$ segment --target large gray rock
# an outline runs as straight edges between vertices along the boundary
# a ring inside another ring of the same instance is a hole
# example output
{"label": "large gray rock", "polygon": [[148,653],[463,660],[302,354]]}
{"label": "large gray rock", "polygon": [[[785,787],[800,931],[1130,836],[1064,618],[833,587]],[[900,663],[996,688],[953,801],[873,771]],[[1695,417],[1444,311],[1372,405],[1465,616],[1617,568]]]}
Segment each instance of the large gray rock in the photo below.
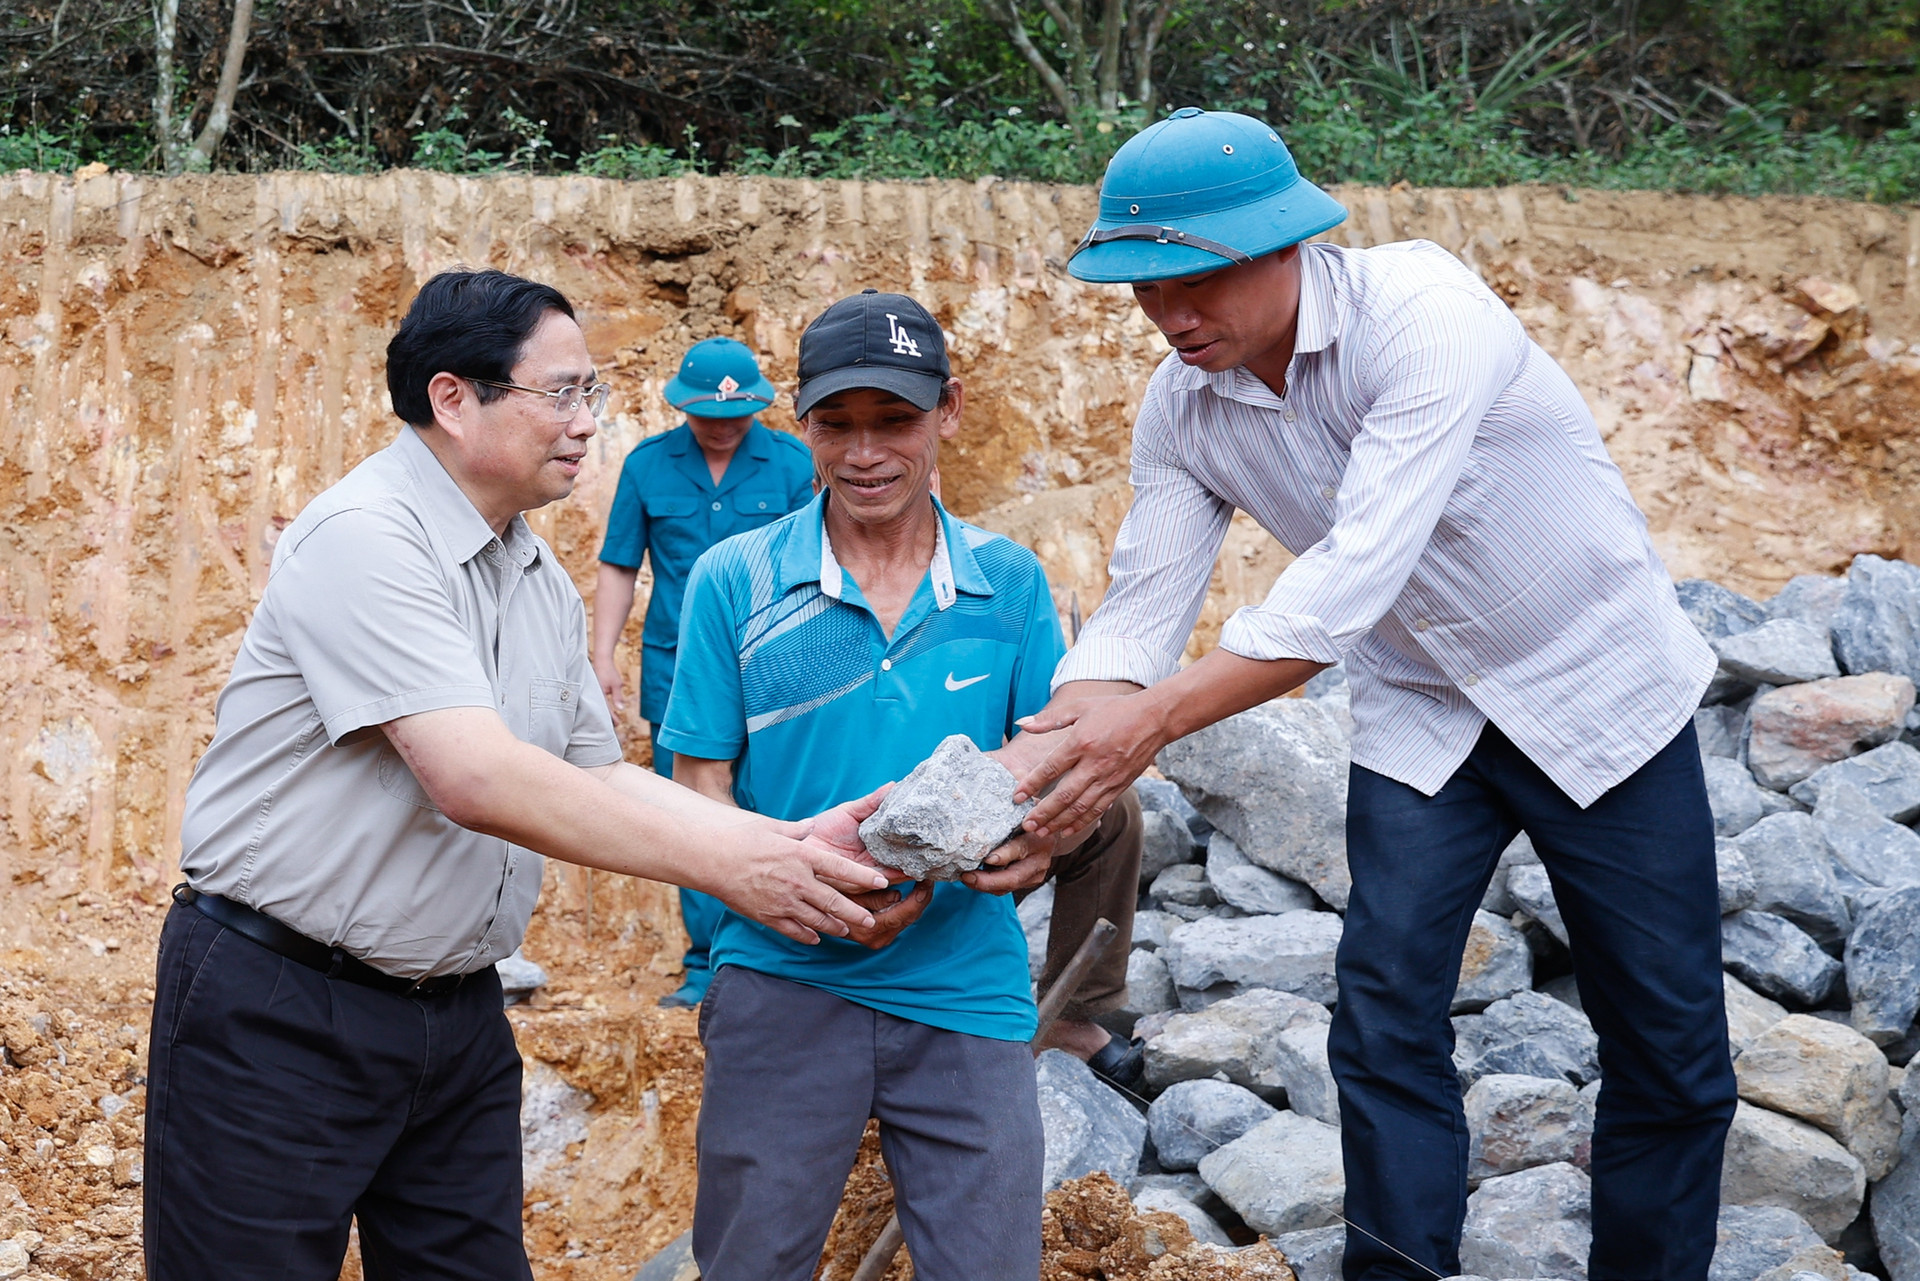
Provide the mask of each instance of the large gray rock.
{"label": "large gray rock", "polygon": [[1083,1061],[1061,1050],[1046,1050],[1036,1060],[1039,1104],[1044,1136],[1044,1186],[1049,1191],[1068,1180],[1103,1170],[1125,1188],[1138,1171],[1147,1131],[1147,1120],[1123,1097],[1099,1080]]}
{"label": "large gray rock", "polygon": [[1177,1081],[1161,1093],[1148,1109],[1148,1127],[1160,1165],[1169,1171],[1194,1170],[1205,1156],[1277,1114],[1277,1109],[1243,1086],[1211,1079]]}
{"label": "large gray rock", "polygon": [[1860,790],[1842,779],[1823,789],[1814,816],[1833,857],[1837,873],[1844,873],[1843,894],[1848,887],[1846,879],[1871,887],[1890,888],[1920,884],[1920,837],[1907,827],[1885,818]]}
{"label": "large gray rock", "polygon": [[1724,1152],[1721,1197],[1726,1204],[1782,1206],[1797,1213],[1830,1244],[1859,1215],[1867,1184],[1862,1164],[1829,1135],[1809,1123],[1742,1102],[1738,1104]]}
{"label": "large gray rock", "polygon": [[1466,1272],[1489,1277],[1546,1277],[1585,1281],[1587,1258],[1592,1241],[1591,1187],[1587,1174],[1567,1163],[1556,1163],[1487,1180],[1469,1198],[1460,1249],[1461,1266]]}
{"label": "large gray rock", "polygon": [[1768,621],[1768,611],[1760,604],[1717,583],[1702,579],[1683,579],[1674,585],[1683,612],[1709,642],[1752,630]]}
{"label": "large gray rock", "polygon": [[1809,808],[1816,808],[1827,784],[1842,781],[1854,784],[1882,816],[1901,823],[1910,822],[1920,815],[1920,750],[1904,742],[1890,742],[1852,758],[1829,765],[1789,789],[1789,795]]}
{"label": "large gray rock", "polygon": [[700,1270],[692,1252],[691,1233],[690,1229],[676,1238],[639,1269],[633,1281],[700,1281]]}
{"label": "large gray rock", "polygon": [[1702,760],[1710,808],[1713,814],[1716,835],[1724,837],[1738,836],[1764,817],[1763,791],[1740,761],[1722,756],[1705,756]]}
{"label": "large gray rock", "polygon": [[1316,908],[1317,901],[1313,891],[1305,885],[1254,864],[1225,832],[1215,831],[1209,839],[1205,867],[1208,880],[1220,901],[1249,914],[1275,914]]}
{"label": "large gray rock", "polygon": [[1729,973],[1722,973],[1731,1052],[1736,1055],[1761,1034],[1787,1016],[1788,1012],[1783,1006],[1754,991]]}
{"label": "large gray rock", "polygon": [[1753,906],[1758,892],[1756,878],[1750,865],[1736,842],[1724,837],[1716,837],[1715,847],[1717,888],[1720,911],[1723,915]]}
{"label": "large gray rock", "polygon": [[1723,668],[1745,683],[1781,686],[1840,676],[1826,632],[1795,619],[1772,619],[1756,628],[1710,642]]}
{"label": "large gray rock", "polygon": [[1030,979],[1037,982],[1044,973],[1056,884],[1050,880],[1043,883],[1024,898],[1015,911],[1028,947]]}
{"label": "large gray rock", "polygon": [[521,949],[517,949],[496,964],[505,1003],[511,1005],[522,1002],[548,983],[548,974],[540,965],[524,957]]}
{"label": "large gray rock", "polygon": [[1218,1002],[1198,1012],[1172,1014],[1161,1029],[1146,1040],[1144,1051],[1146,1080],[1155,1087],[1222,1074],[1230,1081],[1265,1094],[1275,1094],[1285,1088],[1276,1064],[1277,1038],[1287,1029],[1307,1022],[1328,1023],[1331,1016],[1322,1004],[1283,991],[1257,990]]}
{"label": "large gray rock", "polygon": [[1578,1086],[1599,1077],[1597,1037],[1583,1012],[1538,992],[1526,991],[1490,1005],[1481,1013],[1454,1017],[1456,1046],[1453,1058],[1463,1087],[1470,1088],[1480,1077],[1500,1073],[1567,1079]]}
{"label": "large gray rock", "polygon": [[1460,977],[1451,1006],[1453,1014],[1478,1012],[1491,1003],[1531,988],[1533,959],[1531,950],[1521,932],[1508,921],[1488,911],[1475,912],[1463,956]]}
{"label": "large gray rock", "polygon": [[1141,778],[1135,782],[1134,787],[1143,809],[1165,811],[1188,826],[1197,856],[1214,828],[1193,806],[1175,782],[1162,778]]}
{"label": "large gray rock", "polygon": [[1579,1090],[1563,1079],[1492,1073],[1475,1081],[1466,1093],[1464,1104],[1470,1139],[1468,1177],[1470,1185],[1528,1168],[1562,1162],[1585,1168],[1590,1157],[1594,1115]]}
{"label": "large gray rock", "polygon": [[1185,924],[1181,919],[1164,912],[1149,909],[1135,911],[1131,943],[1134,949],[1156,950],[1165,946],[1173,930]]}
{"label": "large gray rock", "polygon": [[1182,906],[1213,907],[1219,900],[1206,876],[1205,868],[1197,864],[1181,864],[1166,868],[1155,877],[1147,891],[1149,898],[1167,908],[1176,908]]}
{"label": "large gray rock", "polygon": [[1842,576],[1804,574],[1794,576],[1777,594],[1765,603],[1766,615],[1773,620],[1788,618],[1802,622],[1830,637],[1835,616],[1847,593],[1847,579]]}
{"label": "large gray rock", "polygon": [[1344,1225],[1284,1234],[1270,1239],[1270,1244],[1284,1254],[1298,1281],[1341,1281],[1346,1231]]}
{"label": "large gray rock", "polygon": [[1002,764],[981,752],[964,734],[945,737],[932,754],[891,789],[877,810],[859,826],[861,838],[870,856],[882,866],[896,869],[916,879],[957,880],[962,873],[978,869],[986,855],[1006,841],[1018,828],[1035,803],[1032,799],[1016,805],[1011,798],[1018,782]]}
{"label": "large gray rock", "polygon": [[1510,869],[1508,877],[1508,891],[1522,912],[1545,928],[1563,945],[1568,944],[1568,932],[1554,896],[1551,881],[1543,865],[1519,865]]}
{"label": "large gray rock", "polygon": [[1142,886],[1150,885],[1155,878],[1168,868],[1193,861],[1197,851],[1189,829],[1175,815],[1163,810],[1142,810],[1142,851],[1140,878]]}
{"label": "large gray rock", "polygon": [[1842,977],[1844,969],[1796,924],[1776,914],[1750,908],[1721,919],[1724,967],[1760,993],[1794,1006],[1812,1008],[1824,1003]]}
{"label": "large gray rock", "polygon": [[1745,726],[1745,714],[1743,709],[1725,705],[1713,705],[1699,708],[1693,717],[1698,743],[1703,758],[1716,757],[1738,760],[1741,755]]}
{"label": "large gray rock", "polygon": [[1902,1158],[1891,1173],[1872,1189],[1871,1218],[1875,1243],[1891,1281],[1920,1281],[1920,1073],[1908,1072],[1900,1093],[1906,1109],[1901,1144]]}
{"label": "large gray rock", "polygon": [[1141,1017],[1178,1008],[1178,997],[1164,961],[1158,952],[1143,949],[1130,952],[1127,969],[1127,1001],[1118,1013],[1122,1018],[1136,1021]]}
{"label": "large gray rock", "polygon": [[1819,943],[1836,943],[1846,938],[1852,926],[1849,911],[1834,876],[1832,860],[1819,826],[1811,816],[1797,812],[1768,816],[1735,840],[1753,875],[1756,891],[1753,907],[1782,916],[1800,926]]}
{"label": "large gray rock", "polygon": [[1185,1222],[1197,1241],[1213,1245],[1231,1246],[1231,1239],[1215,1220],[1194,1202],[1169,1189],[1161,1188],[1148,1188],[1133,1194],[1132,1201],[1137,1212],[1157,1211],[1174,1214]]}
{"label": "large gray rock", "polygon": [[1337,1085],[1331,1072],[1327,1045],[1330,1025],[1314,1022],[1303,1022],[1282,1032],[1275,1046],[1275,1069],[1286,1091],[1288,1105],[1293,1111],[1336,1126],[1340,1123]]}
{"label": "large gray rock", "polygon": [[1822,1238],[1798,1214],[1782,1206],[1723,1205],[1719,1209],[1716,1240],[1708,1281],[1750,1281],[1785,1263],[1805,1249],[1823,1247]]}
{"label": "large gray rock", "polygon": [[1847,987],[1851,998],[1853,1027],[1878,1044],[1889,1045],[1900,1040],[1920,1010],[1920,887],[1907,887],[1891,891],[1865,913],[1847,944],[1845,967]]}
{"label": "large gray rock", "polygon": [[1761,784],[1783,791],[1830,765],[1896,739],[1914,702],[1914,684],[1904,674],[1869,673],[1771,689],[1755,697],[1749,709],[1746,763]]}
{"label": "large gray rock", "polygon": [[1520,909],[1507,890],[1508,877],[1514,867],[1527,864],[1540,864],[1540,858],[1527,834],[1523,832],[1515,837],[1502,852],[1481,905],[1482,909],[1497,916],[1508,917]]}
{"label": "large gray rock", "polygon": [[1174,933],[1163,951],[1172,979],[1180,989],[1198,993],[1239,994],[1259,987],[1289,992],[1329,1005],[1337,998],[1333,961],[1343,927],[1339,916],[1329,912],[1296,911],[1234,919],[1209,918],[1192,922]]}
{"label": "large gray rock", "polygon": [[1337,1224],[1344,1200],[1344,1173],[1338,1128],[1285,1110],[1202,1159],[1199,1169],[1209,1185],[1254,1231],[1273,1235]]}
{"label": "large gray rock", "polygon": [[1750,1043],[1734,1062],[1740,1096],[1752,1103],[1808,1121],[1835,1137],[1863,1166],[1869,1182],[1886,1176],[1897,1157],[1902,1118],[1889,1096],[1888,1064],[1873,1043],[1847,1026],[1807,1015],[1788,1015]]}
{"label": "large gray rock", "polygon": [[1170,744],[1158,757],[1159,769],[1178,784],[1213,826],[1227,833],[1255,864],[1307,885],[1334,908],[1344,910],[1352,883],[1346,864],[1345,815],[1349,754],[1346,737],[1330,713],[1311,698],[1282,698],[1243,712]]}
{"label": "large gray rock", "polygon": [[1832,617],[1833,648],[1842,667],[1850,673],[1892,672],[1920,682],[1920,567],[1901,561],[1865,554],[1855,557],[1848,571],[1846,591]]}

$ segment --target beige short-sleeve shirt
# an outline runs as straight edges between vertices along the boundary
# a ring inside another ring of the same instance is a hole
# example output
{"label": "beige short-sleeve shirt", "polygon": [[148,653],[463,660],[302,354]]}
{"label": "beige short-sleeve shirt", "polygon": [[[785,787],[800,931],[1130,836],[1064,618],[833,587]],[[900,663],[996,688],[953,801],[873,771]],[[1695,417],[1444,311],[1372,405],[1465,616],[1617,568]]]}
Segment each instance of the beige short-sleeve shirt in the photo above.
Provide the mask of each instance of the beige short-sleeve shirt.
{"label": "beige short-sleeve shirt", "polygon": [[539,890],[543,861],[529,851],[458,826],[441,814],[378,726],[402,716],[451,707],[494,706],[515,736],[585,768],[622,759],[614,727],[589,663],[583,601],[548,546],[516,515],[502,539],[495,534],[413,428],[310,503],[280,537],[267,586],[218,702],[215,735],[187,787],[182,868],[194,889],[238,901],[394,975],[411,978],[479,970],[514,951],[524,934]]}

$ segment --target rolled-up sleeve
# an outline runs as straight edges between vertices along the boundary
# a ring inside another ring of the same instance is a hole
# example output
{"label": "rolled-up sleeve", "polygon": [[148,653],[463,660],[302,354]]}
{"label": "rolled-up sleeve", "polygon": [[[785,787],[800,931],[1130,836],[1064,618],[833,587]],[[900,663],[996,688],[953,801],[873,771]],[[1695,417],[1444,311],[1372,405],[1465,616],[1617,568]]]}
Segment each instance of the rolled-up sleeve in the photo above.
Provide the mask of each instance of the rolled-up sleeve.
{"label": "rolled-up sleeve", "polygon": [[1111,582],[1104,599],[1053,675],[1053,688],[1079,680],[1125,680],[1146,687],[1174,672],[1204,603],[1213,568],[1232,517],[1232,506],[1209,490],[1182,465],[1173,449],[1166,388],[1157,378],[1150,385],[1135,424],[1131,474],[1134,496],[1118,533],[1110,565]]}
{"label": "rolled-up sleeve", "polygon": [[1494,301],[1459,287],[1424,289],[1397,309],[1393,325],[1378,336],[1358,372],[1372,404],[1359,430],[1336,499],[1334,524],[1325,537],[1286,567],[1263,602],[1237,610],[1222,628],[1221,648],[1254,660],[1297,658],[1335,664],[1393,607],[1426,548],[1463,469],[1479,423],[1522,366],[1526,341],[1509,317],[1493,314]]}
{"label": "rolled-up sleeve", "polygon": [[273,570],[264,602],[333,744],[355,730],[418,713],[462,706],[494,707],[493,689],[424,531],[400,514],[374,508],[354,508],[325,519]]}

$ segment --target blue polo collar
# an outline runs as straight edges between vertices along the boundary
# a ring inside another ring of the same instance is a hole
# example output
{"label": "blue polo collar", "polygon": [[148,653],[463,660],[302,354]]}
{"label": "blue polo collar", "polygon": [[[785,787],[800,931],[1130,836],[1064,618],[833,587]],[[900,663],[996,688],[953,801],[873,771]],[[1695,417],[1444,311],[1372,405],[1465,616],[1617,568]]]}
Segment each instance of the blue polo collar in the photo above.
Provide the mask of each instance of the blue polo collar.
{"label": "blue polo collar", "polygon": [[[777,567],[780,594],[807,583],[817,583],[822,593],[836,600],[844,599],[845,575],[825,530],[824,515],[830,491],[822,490],[807,507],[797,513]],[[939,518],[933,559],[928,570],[936,606],[943,611],[954,603],[959,593],[985,597],[995,592],[975,556],[961,524],[950,515],[936,497],[929,496]]]}

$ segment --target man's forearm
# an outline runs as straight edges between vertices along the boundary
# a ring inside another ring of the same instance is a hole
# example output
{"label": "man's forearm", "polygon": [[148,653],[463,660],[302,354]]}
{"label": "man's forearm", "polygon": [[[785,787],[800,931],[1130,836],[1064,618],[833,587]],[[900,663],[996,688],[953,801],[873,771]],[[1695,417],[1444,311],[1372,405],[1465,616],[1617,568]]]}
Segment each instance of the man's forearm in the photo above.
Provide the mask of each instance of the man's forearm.
{"label": "man's forearm", "polygon": [[1207,726],[1281,696],[1298,687],[1328,666],[1322,663],[1293,658],[1270,660],[1249,659],[1217,648],[1186,668],[1142,691],[1160,729],[1163,743],[1172,742]]}
{"label": "man's forearm", "polygon": [[637,570],[601,562],[597,572],[592,625],[592,655],[597,659],[612,659],[621,634],[631,613],[636,594]]}
{"label": "man's forearm", "polygon": [[676,753],[674,759],[674,782],[692,790],[717,803],[731,807],[736,805],[733,793],[733,762],[686,756]]}

